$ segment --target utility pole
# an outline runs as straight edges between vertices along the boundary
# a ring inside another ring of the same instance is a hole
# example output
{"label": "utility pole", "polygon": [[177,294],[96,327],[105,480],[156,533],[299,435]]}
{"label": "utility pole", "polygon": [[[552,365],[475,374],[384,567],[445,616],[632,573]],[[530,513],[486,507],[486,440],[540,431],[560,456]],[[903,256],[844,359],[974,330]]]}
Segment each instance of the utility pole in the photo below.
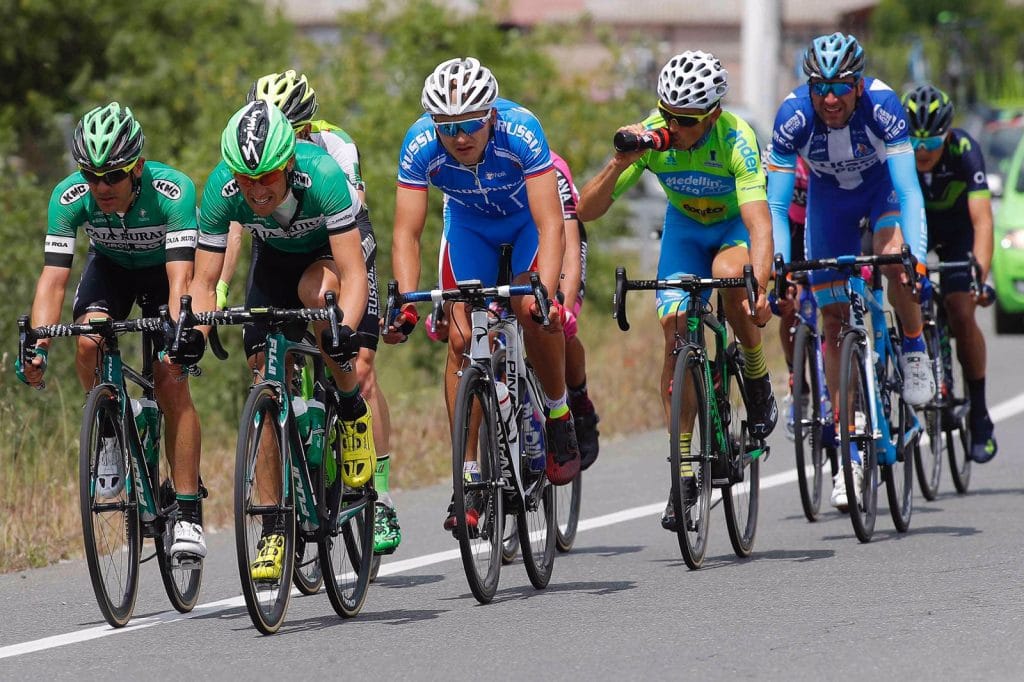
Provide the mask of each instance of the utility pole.
{"label": "utility pole", "polygon": [[743,100],[746,107],[751,110],[757,122],[765,129],[771,129],[775,112],[781,98],[778,86],[780,68],[781,0],[744,0],[741,33],[743,84]]}

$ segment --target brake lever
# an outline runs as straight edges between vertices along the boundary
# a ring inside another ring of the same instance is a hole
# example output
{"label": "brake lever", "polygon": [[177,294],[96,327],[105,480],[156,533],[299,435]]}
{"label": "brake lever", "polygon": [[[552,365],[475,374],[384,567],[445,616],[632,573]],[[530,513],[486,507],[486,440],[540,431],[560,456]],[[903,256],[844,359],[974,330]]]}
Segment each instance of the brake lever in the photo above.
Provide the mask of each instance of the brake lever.
{"label": "brake lever", "polygon": [[548,299],[546,291],[541,283],[538,273],[531,271],[530,278],[530,282],[537,305],[540,312],[541,323],[544,327],[550,324]]}

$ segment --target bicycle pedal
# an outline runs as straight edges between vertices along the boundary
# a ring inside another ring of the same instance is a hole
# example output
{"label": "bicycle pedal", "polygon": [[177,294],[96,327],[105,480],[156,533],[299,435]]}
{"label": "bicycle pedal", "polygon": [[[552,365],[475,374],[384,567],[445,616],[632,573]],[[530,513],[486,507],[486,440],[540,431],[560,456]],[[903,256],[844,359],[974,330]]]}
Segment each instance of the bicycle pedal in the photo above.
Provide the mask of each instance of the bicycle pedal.
{"label": "bicycle pedal", "polygon": [[173,568],[190,569],[188,570],[199,568],[202,564],[202,559],[196,555],[183,553],[172,559],[171,564]]}

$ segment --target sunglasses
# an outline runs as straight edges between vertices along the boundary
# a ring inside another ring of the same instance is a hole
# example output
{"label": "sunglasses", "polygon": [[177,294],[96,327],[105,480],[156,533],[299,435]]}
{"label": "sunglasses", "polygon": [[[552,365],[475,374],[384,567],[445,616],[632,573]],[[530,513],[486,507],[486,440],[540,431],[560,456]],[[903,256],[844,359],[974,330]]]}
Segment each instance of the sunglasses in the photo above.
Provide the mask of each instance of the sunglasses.
{"label": "sunglasses", "polygon": [[659,103],[658,108],[667,125],[669,121],[674,120],[681,127],[688,128],[698,125],[713,114],[717,108],[716,106],[703,114],[695,115],[685,115],[673,113],[664,107]]}
{"label": "sunglasses", "polygon": [[837,97],[841,97],[847,95],[855,89],[857,83],[839,82],[832,82],[823,81],[819,82],[810,83],[809,86],[813,94],[821,97],[825,97],[831,92]]}
{"label": "sunglasses", "polygon": [[472,135],[484,128],[490,118],[490,112],[481,117],[454,122],[448,122],[442,123],[435,121],[434,124],[436,129],[439,133],[448,137],[455,137],[461,132],[467,135]]}
{"label": "sunglasses", "polygon": [[258,184],[265,187],[273,185],[281,179],[285,172],[286,164],[276,169],[257,175],[248,175],[236,173],[234,175],[237,182],[241,185],[249,187]]}
{"label": "sunglasses", "polygon": [[129,176],[131,172],[138,163],[139,159],[137,159],[125,167],[104,172],[98,172],[79,166],[79,171],[89,184],[97,184],[103,182],[111,186],[119,183]]}
{"label": "sunglasses", "polygon": [[911,142],[915,151],[919,150],[934,151],[942,147],[945,140],[945,135],[937,135],[939,136],[921,137],[911,137]]}

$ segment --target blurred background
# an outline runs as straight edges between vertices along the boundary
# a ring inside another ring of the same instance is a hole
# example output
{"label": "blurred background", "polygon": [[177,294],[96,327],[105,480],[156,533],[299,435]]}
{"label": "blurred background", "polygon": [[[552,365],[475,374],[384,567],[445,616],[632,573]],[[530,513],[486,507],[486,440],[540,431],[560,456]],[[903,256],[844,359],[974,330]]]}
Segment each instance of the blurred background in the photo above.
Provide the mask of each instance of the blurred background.
{"label": "blurred background", "polygon": [[[552,148],[566,158],[580,187],[600,168],[611,150],[611,137],[618,126],[643,119],[656,102],[655,80],[666,59],[685,49],[711,50],[729,69],[731,89],[724,103],[749,120],[765,143],[779,102],[801,79],[797,59],[811,37],[838,30],[855,34],[867,48],[868,74],[881,77],[897,90],[926,79],[950,91],[958,106],[958,121],[980,139],[992,172],[1003,178],[1011,171],[1024,122],[1024,1],[882,0],[720,0],[711,4],[662,0],[369,0],[130,0],[0,0],[0,244],[0,528],[0,571],[51,561],[77,551],[77,439],[83,395],[73,375],[73,344],[56,342],[50,358],[46,391],[28,391],[13,377],[17,316],[28,312],[42,261],[47,205],[52,187],[73,170],[67,147],[77,120],[91,108],[115,100],[131,107],[147,135],[144,156],[178,167],[195,180],[199,193],[219,157],[219,134],[257,76],[294,67],[306,74],[319,96],[320,116],[345,128],[359,145],[371,216],[378,236],[381,282],[390,278],[390,247],[397,155],[405,131],[418,115],[422,81],[437,63],[454,56],[475,55],[495,73],[503,96],[524,104],[540,117]],[[652,175],[588,231],[591,239],[587,311],[581,333],[591,355],[591,388],[606,434],[661,425],[656,386],[661,351],[650,301],[637,301],[636,331],[624,335],[613,328],[609,313],[614,266],[625,263],[637,275],[653,275],[665,200]],[[433,482],[446,473],[447,425],[440,402],[443,348],[418,338],[400,347],[382,347],[378,363],[396,431],[394,478],[400,487]],[[204,430],[204,471],[216,504],[228,501],[237,419],[249,381],[237,332],[222,334],[232,356],[228,362],[204,361],[204,375],[192,383]],[[432,210],[424,239],[424,281],[435,271],[440,228],[440,193],[431,191]],[[245,285],[240,274],[233,283],[231,304],[241,303]],[[81,238],[72,280],[77,282],[87,240]],[[68,291],[64,319],[69,319],[73,291]],[[128,343],[125,358],[137,357]]]}

